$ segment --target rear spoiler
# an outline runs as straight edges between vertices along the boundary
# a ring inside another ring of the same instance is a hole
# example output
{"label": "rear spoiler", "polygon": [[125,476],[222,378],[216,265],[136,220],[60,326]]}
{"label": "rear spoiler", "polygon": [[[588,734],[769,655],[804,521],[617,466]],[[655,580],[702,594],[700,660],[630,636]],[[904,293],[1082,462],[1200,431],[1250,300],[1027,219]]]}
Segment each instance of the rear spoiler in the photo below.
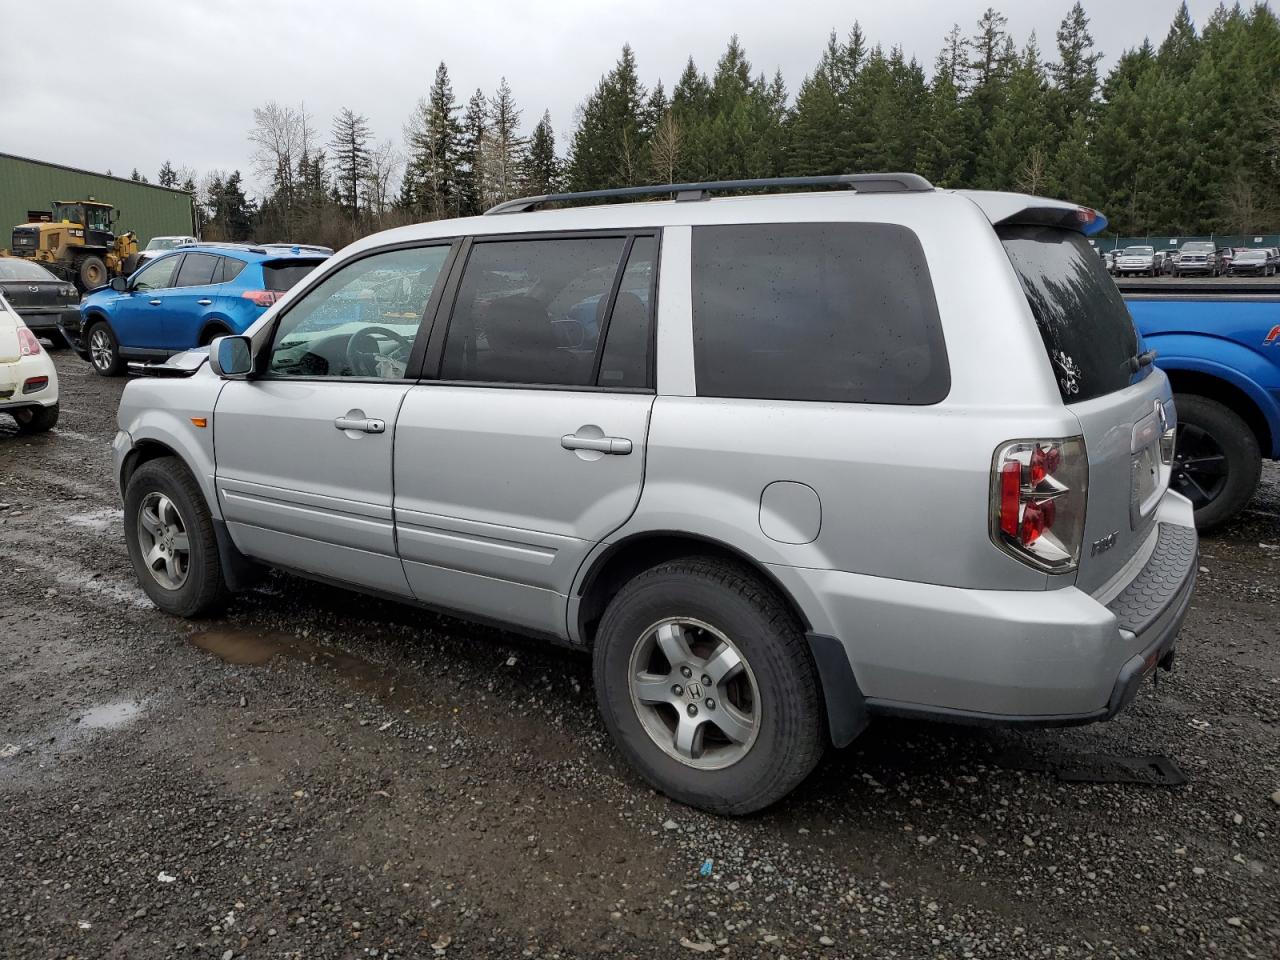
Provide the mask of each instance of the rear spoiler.
{"label": "rear spoiler", "polygon": [[1107,218],[1095,209],[1062,201],[1022,194],[987,191],[956,191],[975,203],[995,226],[1006,224],[1050,226],[1074,230],[1086,236],[1093,236],[1105,230],[1108,223]]}

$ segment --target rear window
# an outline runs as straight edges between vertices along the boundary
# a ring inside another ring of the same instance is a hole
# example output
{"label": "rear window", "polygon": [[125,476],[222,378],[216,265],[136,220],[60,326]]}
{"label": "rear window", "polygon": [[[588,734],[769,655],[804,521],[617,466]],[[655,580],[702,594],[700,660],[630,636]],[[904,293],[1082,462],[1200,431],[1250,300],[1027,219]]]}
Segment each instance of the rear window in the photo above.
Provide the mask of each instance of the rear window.
{"label": "rear window", "polygon": [[58,279],[51,272],[37,264],[22,259],[5,257],[0,259],[0,281],[55,281]]}
{"label": "rear window", "polygon": [[920,405],[940,402],[950,389],[946,351],[926,259],[915,233],[899,225],[863,223],[717,225],[693,228],[692,253],[693,326],[697,391],[699,396]]}
{"label": "rear window", "polygon": [[321,263],[324,259],[312,260],[282,260],[263,263],[262,267],[266,289],[276,291],[286,291],[290,289],[305,277]]}
{"label": "rear window", "polygon": [[1137,335],[1130,314],[1117,287],[1099,262],[1084,237],[1074,231],[1044,226],[1002,225],[996,230],[1019,278],[1052,365],[1063,402],[1072,403],[1091,399],[1125,388],[1136,379],[1129,363],[1138,351]]}

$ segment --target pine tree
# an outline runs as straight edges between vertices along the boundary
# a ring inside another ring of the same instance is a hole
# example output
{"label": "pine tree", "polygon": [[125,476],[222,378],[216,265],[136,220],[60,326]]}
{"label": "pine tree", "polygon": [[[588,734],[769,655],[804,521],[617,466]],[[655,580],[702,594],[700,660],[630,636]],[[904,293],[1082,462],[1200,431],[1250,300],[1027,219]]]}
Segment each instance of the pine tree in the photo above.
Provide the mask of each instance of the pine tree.
{"label": "pine tree", "polygon": [[1103,53],[1093,50],[1093,39],[1088,29],[1089,21],[1080,3],[1076,2],[1057,30],[1058,61],[1048,66],[1048,71],[1053,80],[1055,92],[1054,121],[1060,133],[1064,133],[1077,117],[1089,118],[1092,114],[1099,81],[1097,67]]}
{"label": "pine tree", "polygon": [[353,218],[359,217],[361,194],[360,188],[367,174],[369,157],[368,146],[370,134],[367,118],[356,114],[345,106],[334,119],[332,138],[336,176],[335,185],[340,202]]}
{"label": "pine tree", "polygon": [[460,214],[464,216],[478,215],[484,211],[483,188],[483,162],[488,134],[488,101],[482,90],[477,89],[468,102],[461,125],[458,173],[458,197]]}
{"label": "pine tree", "polygon": [[157,176],[157,182],[160,186],[172,188],[178,186],[178,176],[170,161],[165,160],[160,169]]}
{"label": "pine tree", "polygon": [[585,190],[636,184],[644,179],[643,169],[646,144],[644,135],[646,90],[639,81],[635,57],[630,44],[625,44],[614,68],[601,79],[596,89],[581,108],[581,119],[571,144],[567,175],[571,190]]}
{"label": "pine tree", "polygon": [[446,65],[443,61],[438,65],[428,97],[420,100],[406,129],[408,160],[405,178],[409,195],[402,190],[401,197],[411,196],[412,207],[417,214],[434,219],[457,215],[460,205],[458,195],[458,170],[461,147],[462,129],[456,115],[458,110]]}
{"label": "pine tree", "polygon": [[534,129],[522,162],[520,174],[520,191],[527,195],[543,195],[557,192],[559,180],[559,162],[555,152],[555,137],[548,110]]}
{"label": "pine tree", "polygon": [[502,77],[497,91],[489,101],[487,150],[484,156],[486,191],[486,203],[499,203],[516,195],[526,142],[518,133],[521,115],[507,80]]}

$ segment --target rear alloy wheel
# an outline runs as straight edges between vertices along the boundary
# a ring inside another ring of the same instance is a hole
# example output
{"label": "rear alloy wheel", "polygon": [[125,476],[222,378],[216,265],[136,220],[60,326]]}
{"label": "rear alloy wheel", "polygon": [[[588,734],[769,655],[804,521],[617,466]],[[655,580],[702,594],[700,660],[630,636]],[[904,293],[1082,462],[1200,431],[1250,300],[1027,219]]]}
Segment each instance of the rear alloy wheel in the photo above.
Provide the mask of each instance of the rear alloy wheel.
{"label": "rear alloy wheel", "polygon": [[747,814],[767,807],[794,789],[816,766],[826,743],[820,685],[802,629],[776,593],[741,565],[709,557],[688,557],[656,565],[625,584],[608,605],[596,631],[593,662],[597,701],[606,724],[621,752],[648,783],[679,801],[718,814]]}
{"label": "rear alloy wheel", "polygon": [[109,325],[104,321],[98,321],[91,326],[87,338],[89,358],[95,373],[108,377],[118,376],[124,371],[124,363],[119,353],[119,344]]}
{"label": "rear alloy wheel", "polygon": [[1217,401],[1191,394],[1180,394],[1175,397],[1178,421],[1170,487],[1187,497],[1193,505],[1197,528],[1208,530],[1227,522],[1250,501],[1258,485],[1261,469],[1260,449],[1251,428],[1236,413]]}

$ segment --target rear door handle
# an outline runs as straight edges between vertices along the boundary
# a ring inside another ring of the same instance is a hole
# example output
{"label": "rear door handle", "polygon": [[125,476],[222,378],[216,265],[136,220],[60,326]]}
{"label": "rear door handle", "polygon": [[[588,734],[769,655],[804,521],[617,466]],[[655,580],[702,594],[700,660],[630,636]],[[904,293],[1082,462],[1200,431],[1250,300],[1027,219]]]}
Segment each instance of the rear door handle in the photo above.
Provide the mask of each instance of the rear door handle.
{"label": "rear door handle", "polygon": [[334,419],[334,428],[345,431],[351,430],[374,434],[380,434],[385,432],[385,420],[373,418],[358,418],[341,416]]}
{"label": "rear door handle", "polygon": [[632,441],[626,438],[608,437],[581,437],[575,434],[570,434],[562,437],[561,442],[562,447],[567,450],[589,450],[614,455],[629,455],[632,451]]}
{"label": "rear door handle", "polygon": [[202,298],[197,301],[198,305],[206,306],[211,304],[213,300],[206,298]]}

